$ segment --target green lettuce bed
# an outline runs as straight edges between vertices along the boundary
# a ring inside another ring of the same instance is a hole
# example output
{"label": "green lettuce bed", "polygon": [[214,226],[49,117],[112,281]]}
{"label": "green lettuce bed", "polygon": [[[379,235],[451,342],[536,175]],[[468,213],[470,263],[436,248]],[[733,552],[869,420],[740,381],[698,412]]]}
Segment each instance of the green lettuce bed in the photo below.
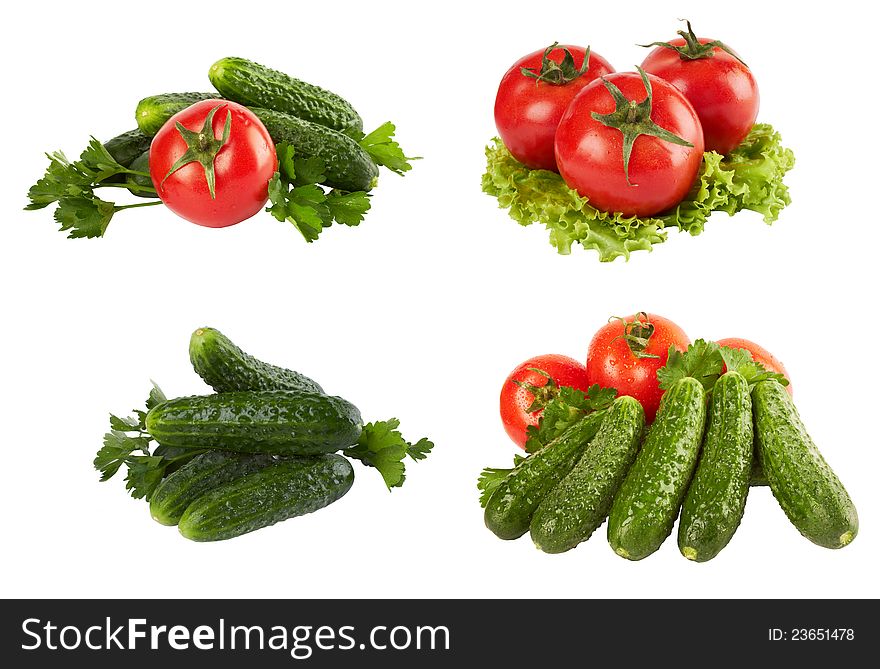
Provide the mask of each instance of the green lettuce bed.
{"label": "green lettuce bed", "polygon": [[651,218],[626,217],[597,210],[575,191],[569,188],[558,174],[543,170],[530,170],[514,159],[497,137],[486,150],[488,168],[482,179],[482,190],[498,199],[500,207],[508,209],[512,219],[525,226],[536,222],[545,225],[550,233],[550,242],[560,254],[569,254],[574,243],[598,251],[600,261],[611,261],[620,256],[627,258],[634,250],[651,250],[653,245],[665,241],[668,229],[677,228],[695,236],[703,231],[705,223],[713,211],[723,211],[732,215],[744,209],[760,212],[768,224],[772,224],[791,199],[782,178],[795,164],[793,151],[782,146],[780,135],[768,124],[757,124],[739,147],[726,157],[712,151],[705,153],[699,178],[685,200],[668,213]]}

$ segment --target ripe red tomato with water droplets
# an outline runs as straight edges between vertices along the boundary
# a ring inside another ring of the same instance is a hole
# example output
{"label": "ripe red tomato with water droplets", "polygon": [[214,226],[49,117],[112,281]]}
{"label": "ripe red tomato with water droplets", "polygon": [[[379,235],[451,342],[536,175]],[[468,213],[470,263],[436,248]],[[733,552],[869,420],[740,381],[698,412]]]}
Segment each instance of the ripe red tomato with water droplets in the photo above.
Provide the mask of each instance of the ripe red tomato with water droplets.
{"label": "ripe red tomato with water droplets", "polygon": [[[527,428],[530,424],[536,427],[544,410],[528,411],[535,399],[535,394],[522,384],[534,386],[540,388],[566,386],[586,391],[589,387],[585,365],[567,356],[556,354],[546,354],[531,358],[520,364],[509,374],[502,387],[500,395],[500,414],[506,432],[517,445],[524,449],[527,439]],[[540,369],[545,375],[535,371]]]}
{"label": "ripe red tomato with water droplets", "polygon": [[641,312],[628,317],[612,319],[595,334],[589,346],[586,365],[588,383],[617,389],[619,395],[631,395],[643,405],[647,421],[653,421],[657,411],[664,391],[659,386],[657,371],[666,364],[670,345],[683,352],[689,346],[690,340],[683,330],[672,321],[659,315]]}
{"label": "ripe red tomato with water droplets", "polygon": [[[584,87],[574,99],[560,121],[555,138],[556,163],[564,181],[599,210],[620,213],[626,216],[652,216],[670,209],[683,200],[696,180],[703,158],[703,131],[694,108],[681,92],[669,83],[652,75],[633,72],[611,74]],[[625,141],[628,132],[636,135],[630,146]],[[614,87],[622,94],[622,99],[615,99]],[[627,164],[627,146],[631,147]]]}
{"label": "ripe red tomato with water droplets", "polygon": [[[793,396],[793,389],[790,376],[782,362],[766,349],[754,342],[747,339],[739,338],[726,338],[715,341],[718,345],[735,349],[744,349],[750,352],[754,361],[760,364],[769,371],[781,374],[790,382],[785,389]],[[726,364],[724,370],[726,373]]]}
{"label": "ripe red tomato with water droplets", "polygon": [[167,207],[183,218],[198,225],[215,228],[231,226],[251,217],[262,209],[268,198],[268,184],[278,166],[274,142],[262,122],[247,108],[231,101],[217,99],[201,101],[172,116],[159,131],[152,141],[150,151],[150,176],[160,198]]}
{"label": "ripe red tomato with water droplets", "polygon": [[[534,52],[520,59],[511,66],[501,80],[496,97],[494,111],[496,126],[503,143],[517,160],[532,169],[557,170],[554,145],[555,133],[560,120],[576,94],[593,80],[615,71],[608,61],[594,52],[590,52],[587,70],[581,73],[587,49],[571,45],[561,45]],[[566,57],[566,50],[571,54],[574,69],[563,73],[561,65]],[[544,78],[540,79],[524,74],[523,69],[541,75],[543,70]]]}
{"label": "ripe red tomato with water droplets", "polygon": [[727,45],[708,38],[697,38],[688,23],[688,31],[678,31],[681,36],[653,49],[642,63],[643,69],[667,81],[681,91],[694,107],[703,128],[705,150],[728,154],[740,144],[755,124],[760,104],[760,98],[757,83],[751,71]]}

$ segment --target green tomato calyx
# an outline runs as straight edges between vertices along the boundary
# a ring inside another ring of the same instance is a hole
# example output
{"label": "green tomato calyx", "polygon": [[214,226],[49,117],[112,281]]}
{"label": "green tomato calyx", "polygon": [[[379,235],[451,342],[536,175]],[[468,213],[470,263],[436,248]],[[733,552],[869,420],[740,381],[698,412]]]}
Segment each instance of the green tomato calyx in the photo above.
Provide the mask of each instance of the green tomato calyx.
{"label": "green tomato calyx", "polygon": [[648,316],[646,312],[642,311],[637,314],[634,320],[630,322],[621,317],[613,317],[609,320],[618,320],[623,324],[624,332],[613,339],[612,342],[623,339],[634,356],[641,359],[659,359],[660,356],[646,352],[649,341],[655,330],[655,326],[648,320]]}
{"label": "green tomato calyx", "polygon": [[544,50],[540,71],[532,68],[521,68],[522,75],[536,79],[536,83],[542,81],[554,85],[565,85],[585,74],[589,68],[590,52],[590,47],[587,47],[581,68],[576,68],[572,53],[566,48],[562,47],[564,54],[562,61],[558,63],[550,58],[550,54],[559,47],[559,42],[555,42]]}
{"label": "green tomato calyx", "polygon": [[227,114],[222,137],[217,139],[213,130],[213,119],[217,110],[227,105],[221,104],[210,110],[206,117],[202,128],[196,132],[187,128],[180,122],[176,122],[176,128],[186,143],[188,149],[173,164],[163,179],[162,184],[174,173],[185,165],[196,162],[202,165],[212,199],[215,199],[215,173],[214,164],[216,157],[222,148],[229,140],[231,129],[231,111],[227,110]]}
{"label": "green tomato calyx", "polygon": [[655,42],[638,46],[647,47],[663,47],[677,52],[682,60],[697,60],[714,57],[714,48],[719,48],[735,58],[745,66],[745,62],[729,47],[719,40],[708,41],[702,44],[692,29],[690,21],[686,19],[681,19],[687,23],[687,31],[680,30],[676,33],[685,41],[684,45],[675,46],[668,42]]}
{"label": "green tomato calyx", "polygon": [[693,147],[693,144],[656,124],[651,119],[653,97],[651,84],[645,71],[637,66],[640,75],[646,91],[646,98],[640,102],[628,99],[614,83],[602,76],[602,81],[616,103],[616,109],[608,114],[591,113],[592,118],[608,127],[620,130],[623,135],[623,156],[624,168],[627,184],[632,185],[629,175],[629,165],[633,146],[636,139],[641,135],[653,136],[665,141],[682,146]]}

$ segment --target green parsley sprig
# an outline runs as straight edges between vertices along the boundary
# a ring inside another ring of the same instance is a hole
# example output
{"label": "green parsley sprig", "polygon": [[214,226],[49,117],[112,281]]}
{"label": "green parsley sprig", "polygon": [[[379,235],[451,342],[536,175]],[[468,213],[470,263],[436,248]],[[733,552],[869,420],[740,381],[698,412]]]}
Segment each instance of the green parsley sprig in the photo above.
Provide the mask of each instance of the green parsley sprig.
{"label": "green parsley sprig", "polygon": [[323,161],[316,157],[297,157],[293,145],[283,142],[276,146],[279,166],[269,183],[269,197],[270,205],[266,210],[278,220],[291,222],[309,243],[317,240],[321,232],[335,222],[350,226],[359,226],[370,207],[369,195],[365,191],[345,192],[334,190],[326,191],[320,184],[325,178]]}
{"label": "green parsley sprig", "polygon": [[775,379],[785,386],[790,382],[782,375],[768,370],[761,364],[753,360],[751,353],[747,350],[720,346],[714,342],[698,339],[683,353],[670,346],[666,365],[657,371],[661,389],[667,390],[679,380],[688,377],[695,378],[701,382],[707,392],[711,392],[717,380],[724,371],[726,366],[727,371],[735,371],[743,375],[751,386],[762,380]]}
{"label": "green parsley sprig", "polygon": [[196,449],[190,449],[183,451],[166,450],[159,452],[159,446],[151,452],[152,438],[147,431],[145,423],[147,412],[155,406],[166,400],[165,395],[155,383],[145,404],[147,410],[134,410],[134,417],[121,417],[110,414],[110,431],[105,434],[102,448],[98,451],[93,463],[95,467],[100,473],[102,482],[110,479],[125,465],[127,470],[126,479],[126,488],[133,498],[149,500],[163,478],[175,469],[205,451]]}
{"label": "green parsley sprig", "polygon": [[409,457],[414,461],[424,460],[435,445],[425,437],[414,443],[407,442],[398,430],[400,420],[393,418],[386,421],[371,422],[365,425],[357,444],[341,452],[346,456],[359,461],[378,470],[389,490],[402,486],[405,480],[405,457]]}
{"label": "green parsley sprig", "polygon": [[124,167],[113,158],[101,142],[93,137],[77,161],[71,161],[60,151],[48,153],[49,165],[41,179],[29,189],[28,195],[30,202],[24,209],[29,210],[41,209],[57,202],[54,218],[62,231],[68,231],[68,238],[89,238],[102,237],[115,213],[127,209],[162,204],[158,200],[124,205],[119,205],[101,198],[94,192],[100,188],[124,188],[144,194],[156,195],[154,188],[136,184],[111,181],[113,177],[120,175],[131,175],[149,178],[149,174]]}
{"label": "green parsley sprig", "polygon": [[376,164],[387,168],[400,176],[413,168],[409,161],[422,159],[418,157],[407,157],[400,146],[393,138],[397,127],[392,122],[387,122],[362,138],[358,143],[370,156]]}

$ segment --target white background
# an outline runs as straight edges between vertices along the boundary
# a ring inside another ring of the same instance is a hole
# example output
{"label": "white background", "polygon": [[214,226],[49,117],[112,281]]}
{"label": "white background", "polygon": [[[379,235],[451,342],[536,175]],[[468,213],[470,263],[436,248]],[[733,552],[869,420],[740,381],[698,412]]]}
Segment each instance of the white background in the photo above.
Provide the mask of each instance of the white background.
{"label": "white background", "polygon": [[[238,2],[119,3],[14,3],[4,15],[0,274],[2,289],[2,541],[0,583],[3,596],[168,597],[862,597],[878,595],[878,320],[874,32],[868,3],[799,4],[797,10],[770,2],[708,3],[464,3],[344,2],[329,3],[259,2],[243,13]],[[515,450],[497,419],[497,393],[508,371],[526,357],[552,351],[583,359],[592,333],[610,317],[643,309],[671,316],[694,338],[746,337],[758,341],[784,361],[794,380],[796,402],[815,440],[847,486],[861,513],[862,533],[849,548],[834,552],[811,545],[790,525],[766,488],[752,490],[742,526],[729,547],[713,563],[693,564],[680,557],[673,537],[652,558],[633,564],[613,555],[600,528],[591,541],[560,557],[541,554],[527,540],[500,542],[483,525],[474,482],[482,466],[506,466]],[[590,45],[622,71],[645,57],[638,43],[673,37],[680,17],[690,17],[699,33],[726,40],[751,64],[763,95],[760,119],[775,124],[799,160],[789,178],[794,202],[771,229],[756,214],[716,215],[697,239],[672,233],[668,242],[625,263],[599,264],[591,251],[558,257],[540,227],[520,228],[480,190],[484,146],[494,133],[492,106],[498,80],[514,59],[557,40]],[[55,229],[50,210],[23,213],[27,188],[44,170],[46,149],[78,154],[91,133],[104,140],[133,126],[133,106],[146,94],[208,88],[207,67],[226,54],[249,57],[341,93],[356,105],[370,128],[392,118],[406,150],[425,157],[405,179],[385,172],[366,222],[358,229],[332,228],[311,246],[292,228],[265,215],[225,230],[200,229],[159,208],[120,213],[104,240],[69,240]],[[151,520],[145,503],[127,498],[121,477],[100,485],[91,464],[111,412],[140,406],[152,377],[171,395],[206,391],[188,365],[189,332],[201,325],[216,326],[259,357],[301,370],[358,404],[368,420],[399,416],[406,436],[430,435],[437,447],[428,461],[410,465],[406,487],[387,493],[376,472],[358,467],[353,491],[326,510],[227,542],[196,545]]]}

